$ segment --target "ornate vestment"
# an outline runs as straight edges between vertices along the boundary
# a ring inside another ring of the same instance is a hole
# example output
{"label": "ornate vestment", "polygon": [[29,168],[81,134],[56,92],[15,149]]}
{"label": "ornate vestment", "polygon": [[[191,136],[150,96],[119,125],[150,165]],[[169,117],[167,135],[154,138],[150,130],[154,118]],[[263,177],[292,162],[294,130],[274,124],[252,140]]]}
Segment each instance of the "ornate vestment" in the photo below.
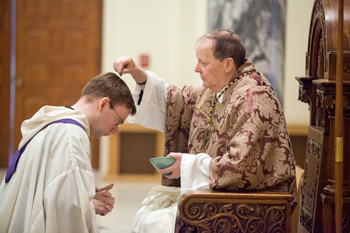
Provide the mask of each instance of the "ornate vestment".
{"label": "ornate vestment", "polygon": [[[294,201],[293,206],[296,202],[295,162],[282,108],[273,89],[266,78],[260,73],[256,71],[253,65],[248,59],[236,72],[232,80],[247,72],[253,72],[244,76],[227,89],[223,96],[221,103],[217,101],[213,114],[213,120],[209,127],[209,141],[204,145],[202,139],[203,134],[208,125],[207,118],[209,114],[209,109],[216,93],[207,88],[186,86],[179,88],[172,86],[168,87],[165,130],[166,137],[165,150],[165,156],[171,152],[179,152],[192,154],[205,153],[212,157],[209,167],[209,187],[214,190],[239,191],[264,190],[277,191],[288,191],[294,195]],[[162,184],[169,186],[179,186],[179,180],[170,180],[163,177]]]}
{"label": "ornate vestment", "polygon": [[[296,202],[296,191],[294,158],[282,108],[271,86],[264,76],[256,71],[252,63],[248,59],[236,72],[232,80],[248,72],[252,74],[246,75],[229,87],[215,105],[212,117],[212,123],[208,126],[207,118],[216,93],[204,87],[188,87],[178,88],[174,86],[169,86],[152,72],[147,72],[147,80],[141,104],[137,106],[138,110],[137,114],[128,118],[129,122],[139,124],[165,133],[165,156],[172,152],[183,152],[181,163],[181,178],[173,180],[163,177],[162,186],[155,187],[144,201],[141,208],[136,215],[132,232],[174,232],[178,197],[189,190],[205,190],[209,189],[240,192],[245,191],[267,190],[272,191],[288,191],[294,195],[293,207]],[[135,103],[139,103],[140,87],[136,86],[133,96]],[[204,144],[202,140],[204,132],[209,129],[209,140]],[[180,186],[181,182],[181,189],[167,186]]]}

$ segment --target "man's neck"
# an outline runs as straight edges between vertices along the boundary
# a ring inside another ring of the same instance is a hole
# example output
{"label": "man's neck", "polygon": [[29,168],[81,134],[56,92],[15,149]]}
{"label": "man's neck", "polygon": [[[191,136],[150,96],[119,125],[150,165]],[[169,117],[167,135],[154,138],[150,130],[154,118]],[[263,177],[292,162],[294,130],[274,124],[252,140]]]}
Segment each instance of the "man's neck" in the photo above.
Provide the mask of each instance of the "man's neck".
{"label": "man's neck", "polygon": [[71,107],[76,110],[81,111],[85,114],[85,115],[90,125],[91,121],[92,113],[94,102],[88,101],[86,97],[82,97],[73,105]]}

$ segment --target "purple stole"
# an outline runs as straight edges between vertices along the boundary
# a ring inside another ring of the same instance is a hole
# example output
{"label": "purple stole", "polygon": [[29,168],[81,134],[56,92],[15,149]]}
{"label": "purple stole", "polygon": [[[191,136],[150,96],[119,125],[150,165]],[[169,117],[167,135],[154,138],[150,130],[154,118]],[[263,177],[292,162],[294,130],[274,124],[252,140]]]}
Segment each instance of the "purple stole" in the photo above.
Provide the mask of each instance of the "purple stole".
{"label": "purple stole", "polygon": [[9,160],[9,167],[6,174],[5,178],[5,182],[8,183],[15,172],[17,168],[18,162],[22,154],[25,150],[30,141],[41,131],[50,125],[56,123],[65,123],[72,124],[76,125],[80,127],[85,131],[84,127],[78,122],[72,119],[62,119],[50,123],[45,126],[36,133],[21,149],[17,150],[17,151],[14,156],[12,156]]}

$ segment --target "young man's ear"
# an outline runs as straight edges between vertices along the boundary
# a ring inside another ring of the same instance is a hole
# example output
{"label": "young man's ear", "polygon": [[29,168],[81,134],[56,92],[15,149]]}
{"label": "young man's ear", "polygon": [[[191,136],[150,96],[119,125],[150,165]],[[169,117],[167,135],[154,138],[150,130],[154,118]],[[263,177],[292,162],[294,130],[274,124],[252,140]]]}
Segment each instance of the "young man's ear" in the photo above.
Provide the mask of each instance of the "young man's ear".
{"label": "young man's ear", "polygon": [[100,99],[98,103],[98,112],[102,112],[105,108],[109,108],[110,104],[110,101],[108,97],[103,97],[105,98]]}

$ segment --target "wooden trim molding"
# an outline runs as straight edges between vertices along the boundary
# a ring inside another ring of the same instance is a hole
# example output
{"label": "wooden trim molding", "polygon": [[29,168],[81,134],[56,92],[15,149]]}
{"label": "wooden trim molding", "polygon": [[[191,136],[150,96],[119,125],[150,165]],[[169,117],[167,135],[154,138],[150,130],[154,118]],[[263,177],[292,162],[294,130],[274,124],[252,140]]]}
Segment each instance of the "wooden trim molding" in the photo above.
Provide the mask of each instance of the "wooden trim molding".
{"label": "wooden trim molding", "polygon": [[309,125],[306,123],[287,123],[287,127],[288,129],[289,135],[294,136],[307,136],[308,134],[308,129]]}

